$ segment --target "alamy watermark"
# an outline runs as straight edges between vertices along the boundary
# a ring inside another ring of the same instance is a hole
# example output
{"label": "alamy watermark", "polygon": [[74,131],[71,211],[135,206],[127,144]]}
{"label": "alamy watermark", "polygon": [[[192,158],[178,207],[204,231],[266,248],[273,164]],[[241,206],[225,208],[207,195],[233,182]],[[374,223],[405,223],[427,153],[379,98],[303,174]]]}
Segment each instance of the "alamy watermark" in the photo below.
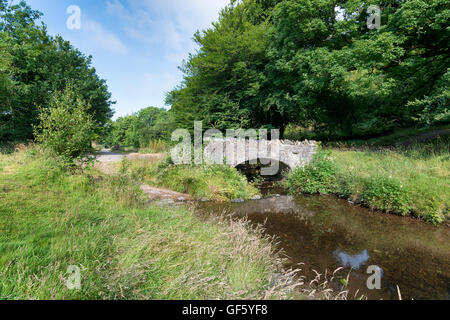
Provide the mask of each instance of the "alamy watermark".
{"label": "alamy watermark", "polygon": [[66,281],[66,285],[69,290],[80,290],[81,288],[81,270],[79,266],[74,265],[70,265],[67,269],[67,274],[70,274]]}
{"label": "alamy watermark", "polygon": [[381,14],[382,12],[379,6],[375,5],[370,5],[367,10],[367,14],[369,14],[369,16],[367,19],[367,26],[369,30],[375,29],[379,30],[381,27]]}
{"label": "alamy watermark", "polygon": [[[368,29],[371,30],[375,29],[378,30],[381,28],[381,17],[382,11],[380,7],[376,5],[370,5],[365,11],[367,15],[366,24]],[[348,12],[343,8],[339,6],[335,7],[336,20],[341,21],[346,19],[346,17],[352,19],[358,19],[365,9],[361,8],[352,13]],[[359,24],[359,19],[358,22]]]}
{"label": "alamy watermark", "polygon": [[193,164],[197,165],[208,164],[225,164],[234,166],[248,162],[251,164],[262,164],[261,174],[265,176],[272,176],[278,174],[280,169],[280,142],[279,144],[280,131],[276,129],[270,131],[270,140],[268,140],[269,131],[266,129],[255,129],[241,130],[227,129],[225,135],[220,131],[216,129],[208,129],[203,135],[202,122],[195,122],[194,127],[194,138],[187,129],[178,129],[172,133],[172,142],[179,142],[171,152],[171,157],[174,164]]}
{"label": "alamy watermark", "polygon": [[66,25],[69,30],[80,30],[81,28],[81,10],[79,6],[75,5],[71,5],[67,8],[66,12],[70,15],[66,21]]}
{"label": "alamy watermark", "polygon": [[370,290],[380,290],[381,288],[381,281],[383,273],[381,268],[380,267],[375,265],[370,265],[367,270],[367,274],[372,274],[370,275],[367,281],[367,288]]}

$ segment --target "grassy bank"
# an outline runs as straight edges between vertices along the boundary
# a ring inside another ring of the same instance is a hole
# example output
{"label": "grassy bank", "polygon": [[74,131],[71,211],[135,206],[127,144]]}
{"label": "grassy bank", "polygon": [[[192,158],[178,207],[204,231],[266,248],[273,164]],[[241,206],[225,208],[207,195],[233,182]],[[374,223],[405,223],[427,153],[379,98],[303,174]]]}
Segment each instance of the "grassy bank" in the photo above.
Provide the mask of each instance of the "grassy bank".
{"label": "grassy bank", "polygon": [[236,169],[223,165],[204,166],[184,165],[178,166],[171,164],[170,159],[161,162],[144,159],[134,159],[131,161],[126,161],[121,164],[121,170],[126,172],[136,179],[146,184],[165,188],[182,193],[190,194],[193,197],[199,199],[204,198],[208,200],[219,201],[227,201],[235,199],[248,199],[259,193],[258,189],[246,180],[245,176],[241,175]]}
{"label": "grassy bank", "polygon": [[292,193],[312,193],[335,194],[372,208],[403,215],[412,215],[433,223],[438,223],[448,219],[450,204],[449,182],[450,170],[450,162],[449,137],[443,137],[427,143],[421,143],[409,148],[371,152],[340,151],[336,149],[326,150],[317,155],[310,166],[293,171],[287,178],[286,185]]}
{"label": "grassy bank", "polygon": [[[34,148],[10,155],[0,155],[0,299],[187,299],[282,298],[286,296],[287,290],[271,287],[271,275],[280,270],[280,261],[274,258],[274,249],[269,240],[243,222],[215,221],[200,221],[191,210],[184,208],[167,208],[146,206],[139,187],[128,175],[118,174],[108,177],[96,176],[93,171],[73,175],[62,171],[56,163],[44,157]],[[70,290],[66,287],[67,269],[71,265],[79,266],[81,270],[81,290]]]}

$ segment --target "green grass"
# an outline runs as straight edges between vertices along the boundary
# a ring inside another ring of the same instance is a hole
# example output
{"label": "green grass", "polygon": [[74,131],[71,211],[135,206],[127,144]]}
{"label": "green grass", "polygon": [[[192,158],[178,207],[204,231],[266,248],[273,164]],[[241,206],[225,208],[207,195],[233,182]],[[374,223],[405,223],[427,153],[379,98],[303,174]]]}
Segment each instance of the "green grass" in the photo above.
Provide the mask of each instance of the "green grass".
{"label": "green grass", "polygon": [[[269,240],[243,222],[233,222],[222,220],[201,221],[192,211],[185,208],[171,208],[144,205],[145,201],[138,185],[128,175],[118,174],[109,177],[97,176],[93,170],[74,175],[62,171],[57,163],[44,157],[36,148],[9,155],[0,155],[0,299],[227,299],[275,297],[284,297],[286,292],[279,288],[275,290],[270,284],[271,275],[280,268],[279,261],[274,259],[274,250]],[[67,269],[71,264],[81,267],[81,290],[70,290],[66,287]]]}
{"label": "green grass", "polygon": [[189,194],[193,197],[198,199],[205,198],[209,200],[219,201],[227,201],[235,199],[248,199],[258,194],[258,189],[248,182],[246,178],[235,169],[224,165],[207,165],[201,166],[187,165],[175,166],[170,163],[170,159],[162,162],[157,162],[145,159],[135,159],[130,161],[128,160],[121,164],[126,166],[125,170],[135,179],[147,184],[159,187],[167,188],[177,192]]}
{"label": "green grass", "polygon": [[166,168],[158,177],[158,184],[175,191],[187,193],[197,198],[207,198],[208,200],[223,201],[238,199],[248,199],[257,194],[258,190],[253,186],[247,182],[246,178],[240,174],[235,168],[231,168],[227,166],[202,166],[198,167],[192,166],[175,166]]}
{"label": "green grass", "polygon": [[348,198],[355,202],[359,202],[372,208],[403,215],[412,215],[433,223],[439,223],[449,218],[450,198],[450,187],[449,183],[450,171],[450,158],[449,137],[444,137],[431,142],[418,144],[408,149],[387,150],[378,152],[367,151],[363,152],[334,150],[322,151],[308,167],[295,170],[289,175],[285,184],[291,192],[316,193],[331,193]]}

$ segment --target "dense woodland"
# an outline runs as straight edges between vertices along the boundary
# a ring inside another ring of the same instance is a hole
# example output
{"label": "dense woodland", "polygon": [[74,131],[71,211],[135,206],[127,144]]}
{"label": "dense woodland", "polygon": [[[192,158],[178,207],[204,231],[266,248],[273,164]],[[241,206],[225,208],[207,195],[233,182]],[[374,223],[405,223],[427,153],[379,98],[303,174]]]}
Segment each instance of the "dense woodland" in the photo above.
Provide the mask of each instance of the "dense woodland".
{"label": "dense woodland", "polygon": [[[193,120],[203,120],[206,126],[222,129],[231,127],[274,127],[283,130],[289,123],[312,130],[326,138],[333,137],[367,136],[384,133],[397,127],[428,126],[449,122],[450,72],[449,37],[450,6],[448,0],[390,0],[374,1],[352,0],[347,1],[325,0],[236,0],[222,12],[220,19],[211,29],[195,34],[195,40],[201,48],[183,64],[184,80],[180,87],[169,94],[167,101],[171,106],[177,123],[190,127]],[[379,5],[382,11],[381,29],[367,29],[367,7],[372,4]]]}
{"label": "dense woodland", "polygon": [[175,126],[172,114],[166,110],[153,107],[148,107],[135,114],[117,119],[117,120],[108,124],[108,133],[104,139],[104,142],[109,146],[129,146],[137,148],[148,147],[149,142],[154,141],[170,141],[172,131],[175,130]]}
{"label": "dense woodland", "polygon": [[[5,0],[0,0],[0,140],[17,140],[33,138],[33,127],[39,119],[39,110],[49,108],[53,95],[64,90],[69,85],[86,104],[106,142],[138,146],[152,139],[168,139],[172,128],[192,128],[194,120],[202,120],[205,128],[277,128],[284,132],[288,126],[314,132],[319,139],[336,139],[350,137],[367,137],[382,134],[397,128],[434,126],[448,124],[450,120],[449,102],[450,66],[449,44],[450,36],[450,6],[447,0],[389,0],[373,1],[351,0],[253,0],[233,1],[221,12],[219,20],[206,30],[197,32],[193,38],[200,48],[190,55],[180,68],[184,75],[184,81],[167,95],[166,104],[171,107],[169,111],[153,108],[145,109],[139,113],[112,122],[112,102],[105,81],[99,78],[91,64],[91,58],[84,55],[59,36],[53,37],[47,34],[45,24],[37,24],[42,16],[23,3],[9,7]],[[367,26],[367,7],[373,3],[382,9],[381,28],[369,30]]]}

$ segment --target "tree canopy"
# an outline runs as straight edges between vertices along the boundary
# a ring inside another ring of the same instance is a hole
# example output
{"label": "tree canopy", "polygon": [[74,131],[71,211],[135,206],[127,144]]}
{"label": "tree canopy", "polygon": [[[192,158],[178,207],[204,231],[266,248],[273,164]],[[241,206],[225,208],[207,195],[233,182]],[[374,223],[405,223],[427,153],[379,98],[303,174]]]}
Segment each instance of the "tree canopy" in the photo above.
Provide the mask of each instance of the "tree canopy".
{"label": "tree canopy", "polygon": [[162,140],[169,140],[172,132],[175,129],[172,125],[171,115],[167,110],[154,107],[149,107],[141,110],[137,113],[127,116],[118,118],[116,121],[110,123],[107,137],[105,142],[111,146],[115,145],[133,147],[137,148],[142,147],[146,147],[151,141]]}
{"label": "tree canopy", "polygon": [[93,118],[98,127],[104,126],[113,114],[111,107],[113,103],[105,81],[99,78],[92,66],[92,58],[83,54],[60,36],[52,37],[47,32],[46,25],[37,23],[42,16],[40,12],[33,10],[23,1],[11,6],[6,0],[0,0],[0,135],[0,141],[29,139],[33,138],[33,126],[39,122],[39,107],[45,108],[49,107],[51,99],[54,93],[64,91],[67,85],[71,85],[76,95],[86,102],[91,108],[87,111]]}
{"label": "tree canopy", "polygon": [[91,149],[91,142],[97,138],[95,131],[96,125],[91,114],[87,112],[90,106],[75,94],[70,84],[63,92],[55,92],[50,101],[49,108],[42,110],[39,116],[40,123],[34,127],[36,141],[53,154],[63,160],[65,164],[73,166],[81,161],[86,162],[89,158],[85,156]]}
{"label": "tree canopy", "polygon": [[[202,120],[205,126],[219,129],[241,127],[274,127],[283,130],[289,123],[312,129],[326,137],[368,136],[385,132],[397,127],[424,126],[450,122],[449,101],[450,61],[449,48],[450,30],[448,26],[450,7],[447,0],[381,0],[377,1],[349,0],[245,0],[232,2],[221,12],[219,20],[209,29],[195,34],[194,38],[199,47],[198,51],[190,55],[181,68],[184,74],[184,82],[167,96],[167,103],[172,106],[171,111],[178,126],[192,128],[194,120]],[[378,5],[381,10],[381,29],[368,29],[369,5]]]}

